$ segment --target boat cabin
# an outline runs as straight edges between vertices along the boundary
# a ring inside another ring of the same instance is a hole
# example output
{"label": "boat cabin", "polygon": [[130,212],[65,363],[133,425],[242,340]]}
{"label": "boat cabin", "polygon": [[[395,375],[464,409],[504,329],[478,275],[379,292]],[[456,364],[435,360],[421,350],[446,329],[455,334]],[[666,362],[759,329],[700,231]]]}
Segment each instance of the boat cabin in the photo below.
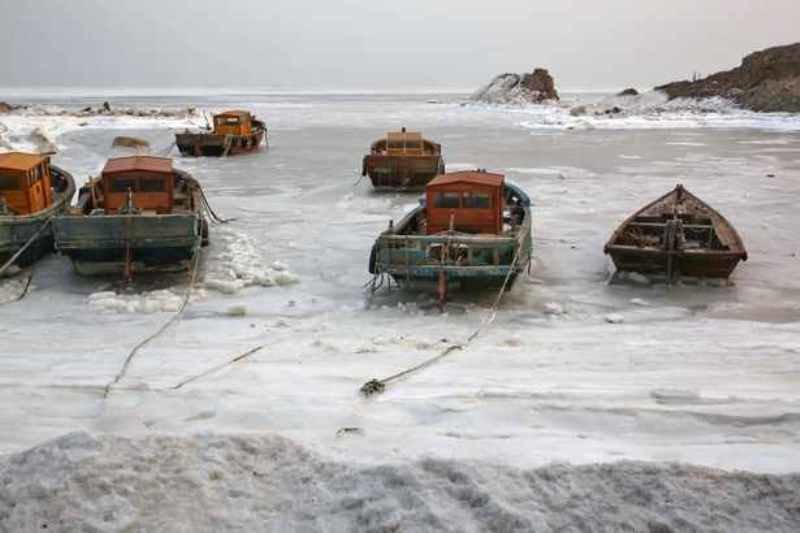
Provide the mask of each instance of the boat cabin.
{"label": "boat cabin", "polygon": [[394,156],[417,156],[439,154],[441,151],[441,146],[424,138],[420,132],[410,132],[403,128],[398,132],[391,132],[387,133],[386,138],[374,142],[370,150],[374,154]]}
{"label": "boat cabin", "polygon": [[109,159],[102,172],[102,186],[104,202],[104,209],[107,214],[116,213],[122,208],[127,205],[129,193],[133,196],[135,208],[144,211],[154,211],[159,214],[171,212],[174,202],[174,194],[175,180],[171,159],[151,156],[131,156]]}
{"label": "boat cabin", "polygon": [[9,212],[13,215],[26,215],[41,211],[52,205],[53,201],[52,181],[48,156],[18,152],[0,154],[0,212]]}
{"label": "boat cabin", "polygon": [[439,175],[427,184],[426,191],[426,206],[427,234],[434,234],[449,230],[452,222],[454,231],[470,233],[501,234],[503,224],[503,197],[504,175],[481,171],[462,171]]}
{"label": "boat cabin", "polygon": [[242,110],[232,110],[214,115],[213,119],[214,123],[214,134],[219,135],[250,135],[252,132],[252,122],[253,118],[250,112]]}

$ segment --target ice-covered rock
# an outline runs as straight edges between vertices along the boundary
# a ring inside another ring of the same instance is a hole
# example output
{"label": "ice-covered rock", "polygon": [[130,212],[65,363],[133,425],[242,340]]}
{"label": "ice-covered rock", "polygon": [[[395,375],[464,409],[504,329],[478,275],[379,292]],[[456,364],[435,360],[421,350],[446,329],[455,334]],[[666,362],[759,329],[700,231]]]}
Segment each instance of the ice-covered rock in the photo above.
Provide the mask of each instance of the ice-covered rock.
{"label": "ice-covered rock", "polygon": [[624,318],[623,315],[616,313],[612,313],[605,315],[604,319],[607,323],[614,324],[620,324],[624,322]]}
{"label": "ice-covered rock", "polygon": [[478,90],[471,98],[475,101],[496,104],[519,104],[540,103],[548,101],[558,101],[559,97],[552,77],[546,69],[537,68],[531,73],[519,74],[507,73],[496,76],[488,85]]}

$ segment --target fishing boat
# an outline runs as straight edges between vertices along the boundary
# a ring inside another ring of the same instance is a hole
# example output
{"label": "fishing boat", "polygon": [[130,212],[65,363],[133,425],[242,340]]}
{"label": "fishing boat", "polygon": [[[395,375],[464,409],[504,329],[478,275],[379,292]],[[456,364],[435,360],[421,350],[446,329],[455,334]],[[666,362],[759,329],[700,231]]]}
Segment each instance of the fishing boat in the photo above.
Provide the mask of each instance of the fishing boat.
{"label": "fishing boat", "polygon": [[183,155],[194,156],[222,156],[257,151],[265,141],[267,134],[265,123],[257,119],[249,111],[241,110],[229,110],[213,116],[213,129],[210,125],[206,126],[209,131],[192,132],[188,130],[176,134],[176,144]]}
{"label": "fishing boat", "polygon": [[687,190],[680,184],[675,189],[647,205],[628,218],[613,234],[605,247],[605,253],[610,255],[618,271],[663,275],[670,281],[676,276],[687,276],[701,278],[728,278],[739,262],[747,259],[747,253],[741,238],[733,226],[719,213]]}
{"label": "fishing boat", "polygon": [[419,283],[435,283],[440,303],[445,301],[449,285],[454,282],[474,288],[503,286],[510,288],[518,274],[529,267],[532,252],[530,199],[519,187],[505,181],[504,175],[478,170],[456,172],[439,175],[429,183],[420,205],[404,216],[397,224],[389,223],[389,227],[377,239],[372,249],[369,264],[369,272],[377,277],[387,274],[401,285]]}
{"label": "fishing boat", "polygon": [[441,145],[423,138],[421,133],[407,131],[404,127],[400,132],[391,132],[371,145],[370,153],[363,158],[362,176],[369,176],[374,188],[382,189],[421,190],[436,176],[445,172],[445,167],[441,152]]}
{"label": "fishing boat", "polygon": [[135,272],[178,271],[190,268],[200,248],[208,239],[207,222],[203,215],[204,197],[199,183],[187,173],[173,168],[172,159],[140,155],[108,159],[100,177],[90,179],[79,191],[77,204],[54,220],[55,247],[61,253],[70,257],[77,272],[82,275],[123,274],[125,280],[130,280]]}
{"label": "fishing boat", "polygon": [[13,264],[22,267],[28,266],[45,254],[53,250],[53,237],[51,222],[54,216],[66,209],[76,190],[73,178],[69,173],[50,163],[49,155],[45,155],[16,152],[0,154],[0,268],[14,258]]}

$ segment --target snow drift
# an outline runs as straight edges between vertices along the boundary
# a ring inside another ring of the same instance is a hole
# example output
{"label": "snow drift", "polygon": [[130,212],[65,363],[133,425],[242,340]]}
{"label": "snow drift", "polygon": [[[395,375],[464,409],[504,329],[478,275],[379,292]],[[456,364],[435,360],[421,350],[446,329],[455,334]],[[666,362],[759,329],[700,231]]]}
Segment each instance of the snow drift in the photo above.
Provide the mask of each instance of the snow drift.
{"label": "snow drift", "polygon": [[0,461],[0,529],[7,531],[252,531],[575,531],[797,531],[800,527],[800,475],[771,476],[729,472],[677,464],[650,464],[631,462],[584,466],[554,465],[528,470],[478,463],[428,459],[406,464],[356,465],[327,461],[289,440],[273,436],[199,436],[192,438],[157,436],[137,440],[75,432]]}

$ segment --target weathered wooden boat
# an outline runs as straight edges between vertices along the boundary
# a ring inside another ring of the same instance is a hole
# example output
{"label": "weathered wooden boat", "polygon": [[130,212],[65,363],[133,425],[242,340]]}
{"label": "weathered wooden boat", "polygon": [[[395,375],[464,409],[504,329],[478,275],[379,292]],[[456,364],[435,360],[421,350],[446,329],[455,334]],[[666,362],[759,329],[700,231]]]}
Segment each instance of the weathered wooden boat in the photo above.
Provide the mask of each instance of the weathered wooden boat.
{"label": "weathered wooden boat", "polygon": [[440,302],[446,298],[449,284],[453,282],[477,288],[502,286],[505,282],[508,289],[513,284],[518,274],[529,267],[532,251],[530,199],[521,189],[505,181],[504,176],[480,170],[457,172],[439,175],[427,185],[425,197],[418,206],[396,224],[390,222],[389,228],[380,235],[372,248],[368,271],[375,275],[388,274],[401,285],[422,282],[435,282]]}
{"label": "weathered wooden boat", "polygon": [[679,275],[702,278],[728,278],[739,262],[747,259],[747,253],[741,238],[733,226],[719,213],[687,190],[680,184],[675,189],[639,210],[621,224],[605,246],[605,253],[610,255],[618,271],[660,275],[665,275],[669,281]]}
{"label": "weathered wooden boat", "polygon": [[194,156],[225,156],[258,150],[265,141],[267,134],[267,129],[264,122],[256,119],[249,111],[239,110],[230,110],[213,116],[213,130],[204,132],[192,132],[188,130],[176,134],[176,144],[183,155]]}
{"label": "weathered wooden boat", "polygon": [[17,266],[28,266],[45,254],[53,250],[53,236],[51,223],[54,216],[66,209],[76,190],[73,178],[69,173],[50,163],[50,158],[46,155],[13,152],[0,154],[0,267],[10,261],[17,253],[22,251],[14,261]]}
{"label": "weathered wooden boat", "polygon": [[107,162],[100,177],[91,180],[80,189],[76,206],[54,220],[55,247],[61,253],[70,257],[77,272],[86,275],[122,273],[127,281],[136,272],[171,271],[185,270],[190,267],[201,246],[207,242],[207,223],[203,214],[203,196],[199,183],[187,173],[173,168],[171,159],[149,156],[132,156],[111,159]]}
{"label": "weathered wooden boat", "polygon": [[404,127],[400,132],[392,132],[372,144],[369,154],[363,158],[362,176],[369,176],[375,189],[389,189],[420,190],[436,176],[445,172],[445,167],[440,145],[423,138],[420,132],[407,132]]}

